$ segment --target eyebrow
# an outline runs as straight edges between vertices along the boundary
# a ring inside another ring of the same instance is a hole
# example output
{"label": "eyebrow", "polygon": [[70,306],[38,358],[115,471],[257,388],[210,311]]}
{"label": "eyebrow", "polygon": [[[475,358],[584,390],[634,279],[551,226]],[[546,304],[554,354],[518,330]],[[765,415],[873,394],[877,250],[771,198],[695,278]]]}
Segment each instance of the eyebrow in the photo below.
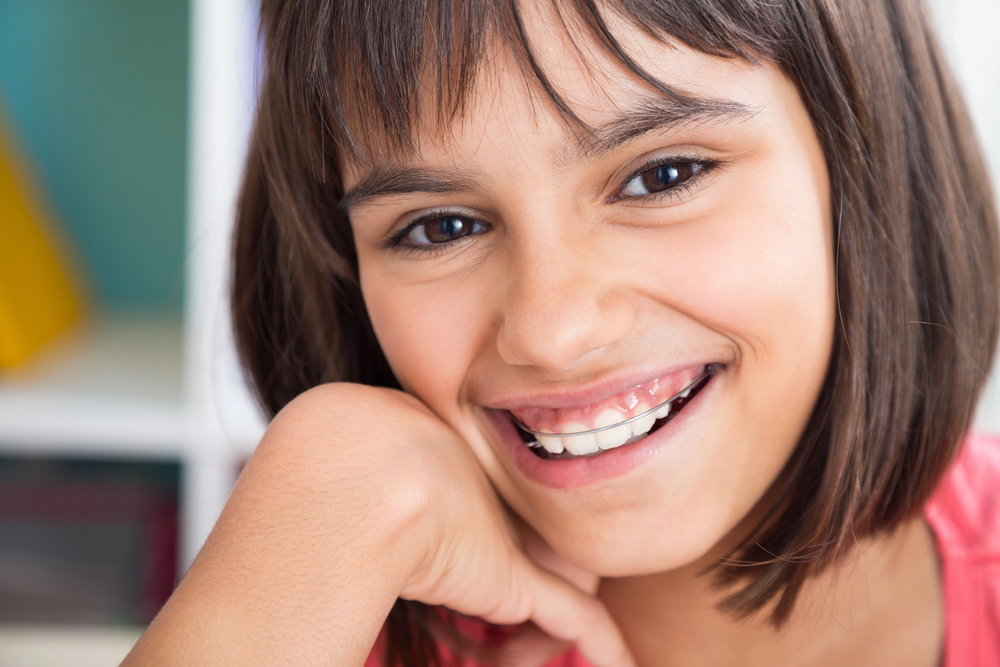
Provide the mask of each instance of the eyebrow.
{"label": "eyebrow", "polygon": [[[656,96],[645,99],[642,103],[607,122],[578,135],[576,143],[567,147],[566,155],[559,160],[568,164],[579,158],[593,159],[603,156],[644,135],[708,121],[744,120],[757,114],[759,109],[742,103],[726,100],[687,97],[683,101]],[[403,164],[395,167],[379,167],[371,170],[353,187],[344,194],[339,203],[341,210],[347,212],[350,208],[369,203],[379,198],[403,194],[430,193],[434,194],[468,192],[476,189],[479,184],[477,180],[457,171],[424,166]]]}
{"label": "eyebrow", "polygon": [[635,107],[586,133],[578,144],[570,148],[569,153],[592,159],[605,155],[642,136],[656,132],[666,132],[681,126],[688,126],[711,121],[746,120],[757,115],[761,109],[743,103],[722,99],[692,98],[682,101],[657,96],[648,98]]}
{"label": "eyebrow", "polygon": [[350,208],[381,197],[421,192],[426,193],[444,193],[467,192],[475,189],[478,184],[476,180],[455,171],[414,165],[404,165],[394,168],[377,168],[369,172],[340,199],[339,206],[345,212]]}

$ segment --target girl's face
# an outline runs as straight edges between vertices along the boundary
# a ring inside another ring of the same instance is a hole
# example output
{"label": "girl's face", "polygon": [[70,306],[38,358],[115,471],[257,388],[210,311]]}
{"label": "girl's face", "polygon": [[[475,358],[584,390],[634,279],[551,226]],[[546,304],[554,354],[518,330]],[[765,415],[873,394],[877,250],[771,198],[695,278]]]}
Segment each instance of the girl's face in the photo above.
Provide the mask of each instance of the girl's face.
{"label": "girl's face", "polygon": [[[427,128],[415,155],[370,166],[347,165],[344,186],[356,243],[363,294],[377,337],[399,381],[464,437],[505,502],[566,559],[596,575],[621,576],[663,571],[694,562],[731,537],[777,477],[802,433],[821,389],[830,356],[835,318],[831,207],[825,161],[815,131],[794,86],[775,66],[713,57],[684,47],[665,45],[624,24],[612,26],[642,67],[694,101],[683,106],[660,95],[596,49],[577,51],[551,17],[535,15],[528,28],[547,75],[594,134],[575,131],[503,52],[493,54],[466,115],[451,128]],[[715,372],[697,395],[670,418],[657,421],[644,439],[613,448],[623,431],[567,445],[581,453],[602,445],[596,454],[545,459],[527,446],[511,420],[512,412],[534,429],[560,433],[591,429],[628,418],[669,397],[707,367]]]}

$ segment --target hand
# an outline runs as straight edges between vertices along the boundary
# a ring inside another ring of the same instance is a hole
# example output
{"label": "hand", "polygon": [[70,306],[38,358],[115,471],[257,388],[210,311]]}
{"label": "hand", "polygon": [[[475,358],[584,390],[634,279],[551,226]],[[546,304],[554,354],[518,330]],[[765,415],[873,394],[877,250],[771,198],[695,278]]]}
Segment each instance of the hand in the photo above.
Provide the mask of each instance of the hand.
{"label": "hand", "polygon": [[572,643],[596,667],[626,667],[634,664],[620,633],[604,606],[594,596],[600,579],[575,568],[558,556],[534,531],[504,507],[471,452],[459,436],[409,396],[401,395],[394,397],[410,404],[432,422],[417,445],[428,457],[422,464],[425,488],[434,498],[429,504],[429,519],[434,527],[427,549],[399,593],[401,597],[447,608],[494,623],[506,625],[528,623],[505,647],[501,661],[521,667],[544,664]]}
{"label": "hand", "polygon": [[[540,535],[515,515],[510,515],[520,538],[519,545],[531,561],[544,570],[569,582],[588,595],[596,595],[600,582],[600,578],[573,565],[557,554]],[[553,638],[544,632],[533,623],[529,622],[517,631],[504,645],[499,660],[500,667],[540,667],[547,664],[553,659],[567,650],[571,643]]]}
{"label": "hand", "polygon": [[596,667],[627,667],[634,664],[620,633],[604,606],[595,597],[599,578],[574,568],[557,556],[533,530],[505,509],[479,465],[461,438],[411,396],[377,389],[384,394],[378,398],[386,402],[378,412],[396,415],[403,430],[410,432],[412,440],[403,446],[421,453],[414,459],[420,470],[408,470],[403,477],[414,485],[414,495],[427,497],[420,519],[430,528],[424,552],[399,592],[399,597],[444,607],[502,625],[530,623],[506,645],[502,660],[523,667],[543,664],[572,643]]}
{"label": "hand", "polygon": [[[605,607],[591,595],[597,580],[550,573],[531,560],[520,546],[538,556],[544,544],[506,511],[465,442],[422,403],[399,391],[337,383],[306,392],[277,415],[247,465],[210,538],[180,586],[124,664],[160,665],[283,664],[363,664],[395,598],[414,599],[501,624],[532,623],[547,636],[573,644],[597,667],[632,667],[633,661]],[[530,629],[515,640],[507,657],[530,648],[518,665],[539,664],[557,645]]]}

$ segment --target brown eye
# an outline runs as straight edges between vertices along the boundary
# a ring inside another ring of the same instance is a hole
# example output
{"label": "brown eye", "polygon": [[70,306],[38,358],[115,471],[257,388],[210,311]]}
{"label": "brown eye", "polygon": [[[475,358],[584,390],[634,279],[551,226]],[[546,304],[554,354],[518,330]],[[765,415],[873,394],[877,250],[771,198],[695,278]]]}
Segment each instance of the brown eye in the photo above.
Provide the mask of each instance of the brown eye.
{"label": "brown eye", "polygon": [[405,240],[415,245],[436,245],[448,243],[485,230],[485,226],[481,223],[468,217],[451,215],[442,215],[416,224],[406,235]]}
{"label": "brown eye", "polygon": [[621,192],[620,197],[640,196],[654,194],[670,190],[688,181],[705,169],[703,163],[679,161],[659,165],[645,170],[633,177],[624,187]]}

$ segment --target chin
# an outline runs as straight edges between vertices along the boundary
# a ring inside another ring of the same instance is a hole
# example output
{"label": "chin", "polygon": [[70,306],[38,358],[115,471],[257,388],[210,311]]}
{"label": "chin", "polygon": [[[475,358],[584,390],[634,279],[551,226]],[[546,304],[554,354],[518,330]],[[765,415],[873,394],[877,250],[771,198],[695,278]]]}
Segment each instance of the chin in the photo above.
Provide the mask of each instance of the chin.
{"label": "chin", "polygon": [[[619,577],[642,576],[676,570],[697,564],[699,568],[709,565],[724,554],[722,545],[731,543],[736,528],[727,524],[721,515],[712,516],[684,511],[675,514],[665,507],[659,511],[635,513],[628,517],[605,517],[599,521],[580,516],[562,516],[554,530],[541,527],[540,533],[558,554],[577,567],[601,577]],[[573,530],[566,530],[564,526],[573,526]],[[672,520],[668,518],[671,514],[677,518]]]}

